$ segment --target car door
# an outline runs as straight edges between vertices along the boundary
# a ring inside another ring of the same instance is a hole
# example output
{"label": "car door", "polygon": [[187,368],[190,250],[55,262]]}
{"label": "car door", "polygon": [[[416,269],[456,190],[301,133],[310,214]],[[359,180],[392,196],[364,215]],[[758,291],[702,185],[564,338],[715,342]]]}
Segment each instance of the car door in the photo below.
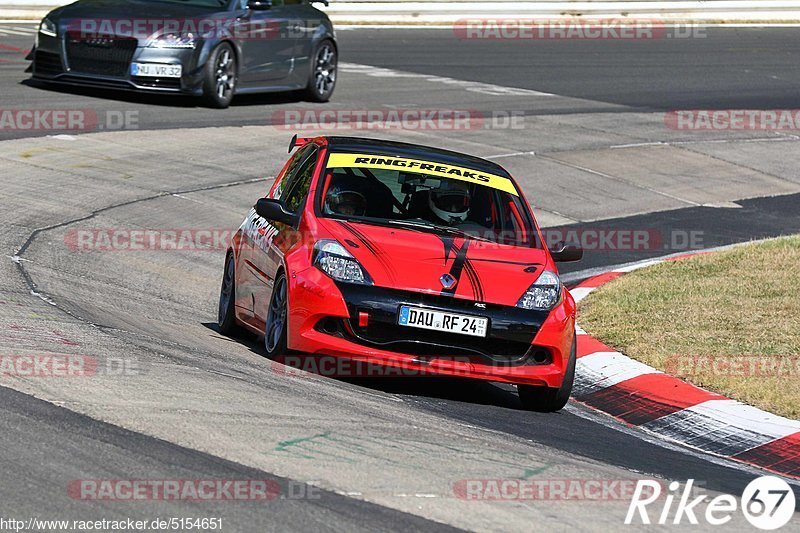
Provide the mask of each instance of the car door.
{"label": "car door", "polygon": [[291,74],[294,63],[296,32],[293,28],[296,23],[296,6],[286,4],[284,0],[239,0],[239,9],[237,13],[235,35],[239,42],[241,53],[239,78],[241,85],[253,87],[267,85],[285,79]]}
{"label": "car door", "polygon": [[[254,264],[256,271],[261,273],[259,277],[260,284],[255,295],[255,315],[261,324],[265,322],[269,302],[275,277],[283,262],[283,256],[297,241],[301,237],[294,227],[277,222],[265,221],[268,225],[264,228],[267,233],[265,240],[255,249]],[[319,152],[317,145],[308,145],[296,153],[298,163],[291,173],[287,173],[279,186],[273,193],[273,197],[280,199],[291,213],[299,213],[303,208],[316,167]]]}

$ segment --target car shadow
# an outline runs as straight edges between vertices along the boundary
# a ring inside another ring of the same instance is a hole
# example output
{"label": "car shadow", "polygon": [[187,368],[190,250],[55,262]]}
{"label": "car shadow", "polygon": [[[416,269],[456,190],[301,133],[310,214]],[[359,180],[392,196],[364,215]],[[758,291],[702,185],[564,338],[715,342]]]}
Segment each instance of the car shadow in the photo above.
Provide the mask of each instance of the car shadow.
{"label": "car shadow", "polygon": [[[320,362],[319,356],[299,354],[293,354],[290,360],[272,362],[281,365],[277,371],[289,379],[304,379],[305,373],[297,370],[298,368],[321,378],[333,379],[356,386],[395,395],[436,400],[442,400],[523,410],[514,386],[458,377],[418,376],[401,376],[387,368],[384,377],[358,377],[335,375],[325,371],[326,365]],[[262,340],[252,333],[244,332],[241,336],[229,341],[245,345],[252,353],[266,359]],[[222,336],[216,323],[204,322],[203,326]],[[382,367],[377,365],[368,367],[380,376]]]}
{"label": "car shadow", "polygon": [[386,377],[382,378],[340,378],[345,382],[390,394],[438,400],[443,400],[499,407],[522,410],[523,408],[515,389],[512,385],[499,384],[473,379],[449,377]]}
{"label": "car shadow", "polygon": [[[224,111],[211,108],[205,105],[199,97],[188,95],[140,92],[117,89],[90,87],[45,82],[28,78],[20,82],[21,85],[40,90],[50,92],[96,98],[111,101],[133,103],[165,107],[206,109],[210,111]],[[231,108],[254,106],[268,106],[303,102],[302,92],[297,91],[285,92],[249,94],[236,95],[231,104]],[[313,105],[310,101],[308,105]]]}

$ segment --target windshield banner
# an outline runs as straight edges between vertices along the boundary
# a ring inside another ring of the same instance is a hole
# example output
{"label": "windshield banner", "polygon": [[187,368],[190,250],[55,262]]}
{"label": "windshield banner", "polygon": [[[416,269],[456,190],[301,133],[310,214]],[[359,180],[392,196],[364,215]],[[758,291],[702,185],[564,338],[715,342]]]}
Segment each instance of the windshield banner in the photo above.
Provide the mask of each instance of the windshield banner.
{"label": "windshield banner", "polygon": [[329,156],[327,168],[369,168],[399,170],[405,169],[429,175],[454,179],[487,186],[506,192],[515,196],[519,195],[512,181],[508,178],[463,167],[455,166],[439,162],[434,162],[407,158],[368,154],[333,153]]}

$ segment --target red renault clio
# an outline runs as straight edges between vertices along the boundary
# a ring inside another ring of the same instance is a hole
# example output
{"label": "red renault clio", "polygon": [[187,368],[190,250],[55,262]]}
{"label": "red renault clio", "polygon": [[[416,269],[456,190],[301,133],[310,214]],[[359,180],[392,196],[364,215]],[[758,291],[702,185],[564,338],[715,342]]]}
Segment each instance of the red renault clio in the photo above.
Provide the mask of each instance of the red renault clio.
{"label": "red renault clio", "polygon": [[293,137],[289,151],[296,150],[277,177],[268,194],[257,201],[234,236],[226,260],[219,304],[219,328],[227,335],[242,327],[263,336],[267,355],[274,359],[292,352],[349,358],[383,366],[410,368],[432,375],[457,376],[516,384],[524,407],[535,411],[559,411],[569,399],[575,368],[575,302],[560,280],[555,261],[577,261],[583,254],[578,247],[559,245],[549,251],[523,193],[508,172],[493,162],[464,154],[424,146],[373,139],[323,136],[311,139]]}

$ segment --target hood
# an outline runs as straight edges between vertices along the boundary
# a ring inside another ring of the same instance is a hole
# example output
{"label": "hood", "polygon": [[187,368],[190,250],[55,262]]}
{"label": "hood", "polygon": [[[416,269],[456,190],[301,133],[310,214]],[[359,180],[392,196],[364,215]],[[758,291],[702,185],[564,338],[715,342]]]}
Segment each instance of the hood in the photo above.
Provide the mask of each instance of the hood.
{"label": "hood", "polygon": [[[321,223],[364,267],[378,287],[436,294],[449,294],[457,298],[502,305],[513,306],[536,279],[545,267],[547,260],[546,252],[540,249],[511,246],[421,231],[321,218]],[[440,278],[447,273],[457,282],[449,289],[445,288]]]}

